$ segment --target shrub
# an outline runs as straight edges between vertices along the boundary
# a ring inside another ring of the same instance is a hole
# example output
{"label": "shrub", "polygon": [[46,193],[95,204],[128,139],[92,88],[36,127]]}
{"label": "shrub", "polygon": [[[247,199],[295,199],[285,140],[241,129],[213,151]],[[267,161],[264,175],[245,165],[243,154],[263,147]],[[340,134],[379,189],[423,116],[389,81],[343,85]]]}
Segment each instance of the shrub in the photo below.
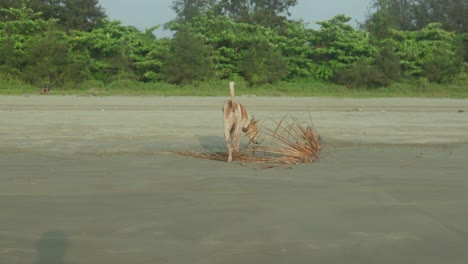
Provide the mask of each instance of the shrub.
{"label": "shrub", "polygon": [[199,37],[197,37],[187,26],[176,33],[169,53],[166,59],[166,63],[163,67],[162,72],[162,79],[169,83],[180,84],[190,84],[195,81],[206,81],[214,75],[214,69],[212,63],[210,50]]}
{"label": "shrub", "polygon": [[249,49],[244,52],[243,56],[243,60],[239,63],[239,67],[241,74],[250,85],[258,85],[276,82],[288,74],[288,68],[287,61],[281,54],[281,53],[275,50],[265,41],[254,41],[249,48]]}

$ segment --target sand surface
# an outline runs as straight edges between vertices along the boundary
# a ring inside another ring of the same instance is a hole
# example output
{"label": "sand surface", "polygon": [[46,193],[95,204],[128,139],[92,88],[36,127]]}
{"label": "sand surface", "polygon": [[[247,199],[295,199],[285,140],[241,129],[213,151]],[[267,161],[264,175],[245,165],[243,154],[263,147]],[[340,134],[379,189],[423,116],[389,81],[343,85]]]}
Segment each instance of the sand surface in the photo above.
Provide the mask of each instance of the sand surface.
{"label": "sand surface", "polygon": [[468,100],[434,99],[400,99],[265,98],[237,97],[257,119],[266,120],[263,126],[270,126],[287,113],[307,122],[311,119],[325,141],[320,161],[314,164],[262,169],[255,166],[195,159],[171,154],[176,151],[220,152],[225,150],[221,106],[226,97],[142,97],[0,96],[0,263],[38,263],[42,264],[73,263],[125,264],[130,263],[322,263],[435,263],[468,263]]}

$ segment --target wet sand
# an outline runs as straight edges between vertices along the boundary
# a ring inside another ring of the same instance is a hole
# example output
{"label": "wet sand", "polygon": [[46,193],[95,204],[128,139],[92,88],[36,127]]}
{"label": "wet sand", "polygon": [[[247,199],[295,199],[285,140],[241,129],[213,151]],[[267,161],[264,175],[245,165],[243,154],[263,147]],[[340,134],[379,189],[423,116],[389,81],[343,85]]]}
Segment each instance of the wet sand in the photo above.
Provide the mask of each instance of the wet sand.
{"label": "wet sand", "polygon": [[239,97],[249,111],[268,126],[288,113],[307,122],[311,119],[325,142],[320,162],[312,164],[263,169],[242,164],[194,159],[171,154],[176,151],[225,151],[221,105],[226,98],[190,97],[142,97],[0,96],[0,263],[113,263],[430,263],[468,263],[468,100],[432,99],[400,99],[267,98]]}

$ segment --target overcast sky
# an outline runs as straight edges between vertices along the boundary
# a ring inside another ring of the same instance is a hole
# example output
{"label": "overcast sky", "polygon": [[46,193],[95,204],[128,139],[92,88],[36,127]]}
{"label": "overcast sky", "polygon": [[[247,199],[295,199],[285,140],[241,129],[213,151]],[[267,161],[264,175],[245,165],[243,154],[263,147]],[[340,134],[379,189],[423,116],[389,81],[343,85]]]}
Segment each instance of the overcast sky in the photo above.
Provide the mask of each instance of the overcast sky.
{"label": "overcast sky", "polygon": [[[99,2],[104,9],[110,20],[120,20],[123,24],[135,26],[141,30],[159,24],[164,24],[175,18],[175,14],[170,7],[174,0],[99,0]],[[314,27],[316,22],[330,19],[336,15],[340,14],[344,14],[353,18],[352,25],[356,25],[356,21],[362,22],[367,14],[371,0],[298,0],[298,5],[290,10],[292,14],[291,18],[295,20],[303,19],[305,22],[309,23],[311,27]],[[164,37],[171,34],[162,30],[158,30],[155,34],[159,37]]]}

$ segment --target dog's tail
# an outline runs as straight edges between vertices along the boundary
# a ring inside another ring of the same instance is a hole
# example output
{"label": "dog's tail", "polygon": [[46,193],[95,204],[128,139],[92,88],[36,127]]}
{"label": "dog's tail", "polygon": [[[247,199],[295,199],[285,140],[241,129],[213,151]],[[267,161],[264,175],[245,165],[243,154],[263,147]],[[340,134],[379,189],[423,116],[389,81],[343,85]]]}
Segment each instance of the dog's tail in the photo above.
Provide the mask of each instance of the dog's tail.
{"label": "dog's tail", "polygon": [[231,106],[232,112],[235,112],[237,108],[237,103],[236,105],[235,99],[234,88],[235,82],[231,81],[229,84],[230,90],[231,102]]}
{"label": "dog's tail", "polygon": [[235,103],[235,99],[234,88],[235,82],[231,81],[229,84],[230,89],[230,93],[232,105],[236,104]]}

